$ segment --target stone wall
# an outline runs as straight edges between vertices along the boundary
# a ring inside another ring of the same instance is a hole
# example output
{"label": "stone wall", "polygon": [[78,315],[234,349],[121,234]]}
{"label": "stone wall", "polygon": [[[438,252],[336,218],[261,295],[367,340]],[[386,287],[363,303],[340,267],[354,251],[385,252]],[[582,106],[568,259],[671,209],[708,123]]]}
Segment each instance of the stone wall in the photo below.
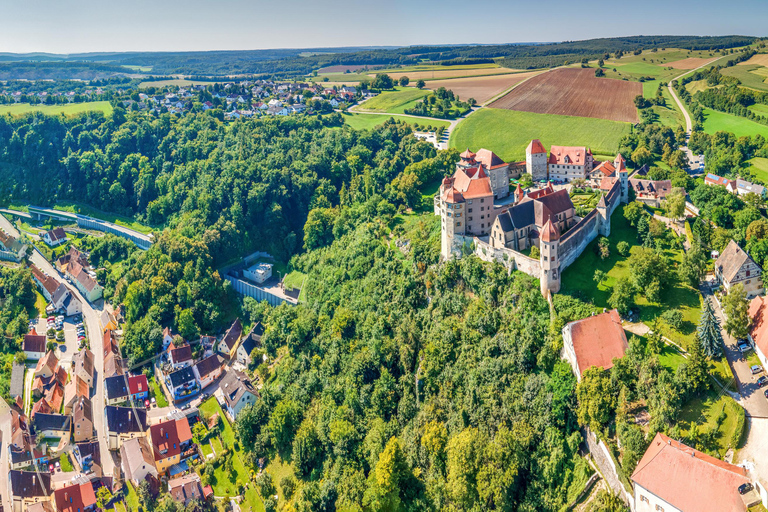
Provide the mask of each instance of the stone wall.
{"label": "stone wall", "polygon": [[589,451],[592,456],[594,461],[613,493],[619,495],[632,510],[634,506],[634,499],[631,493],[629,493],[622,483],[612,457],[609,452],[609,449],[602,440],[598,440],[594,434],[588,429],[584,429],[582,432],[587,443]]}
{"label": "stone wall", "polygon": [[621,200],[621,180],[616,180],[606,196],[606,202],[608,206],[608,219],[611,215],[620,202]]}
{"label": "stone wall", "polygon": [[506,267],[509,271],[518,270],[536,278],[540,278],[541,270],[540,261],[508,248],[494,248],[489,244],[475,237],[475,254],[481,259],[485,261],[497,261]]}
{"label": "stone wall", "polygon": [[578,258],[589,243],[596,238],[600,221],[598,211],[595,208],[582,219],[567,232],[561,239],[558,251],[560,262],[560,273]]}

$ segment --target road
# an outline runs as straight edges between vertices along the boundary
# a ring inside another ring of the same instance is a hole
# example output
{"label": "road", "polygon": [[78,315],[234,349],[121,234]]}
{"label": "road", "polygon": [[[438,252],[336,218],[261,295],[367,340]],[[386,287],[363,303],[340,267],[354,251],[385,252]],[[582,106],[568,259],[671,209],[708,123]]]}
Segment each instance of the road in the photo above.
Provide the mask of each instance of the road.
{"label": "road", "polygon": [[[115,466],[115,462],[109,451],[104,417],[105,403],[103,386],[104,362],[102,346],[102,328],[100,317],[103,306],[99,304],[91,304],[84,298],[76,288],[68,284],[54,268],[36,249],[29,260],[48,275],[54,276],[66,285],[73,294],[81,301],[83,308],[83,319],[94,356],[94,387],[92,391],[92,408],[94,412],[94,426],[96,430],[100,447],[103,471],[105,475],[112,475]],[[13,236],[19,237],[19,233],[11,223],[4,217],[0,215],[0,227]],[[10,416],[6,414],[1,420],[0,429],[4,430],[5,424],[10,422]],[[6,465],[0,466],[0,472],[8,473],[7,460]]]}

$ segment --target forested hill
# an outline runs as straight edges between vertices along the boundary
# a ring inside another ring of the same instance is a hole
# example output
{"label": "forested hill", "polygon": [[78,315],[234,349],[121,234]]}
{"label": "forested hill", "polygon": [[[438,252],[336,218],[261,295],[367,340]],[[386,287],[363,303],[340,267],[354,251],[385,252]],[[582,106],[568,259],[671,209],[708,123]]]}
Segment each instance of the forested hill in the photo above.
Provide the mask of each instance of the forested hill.
{"label": "forested hill", "polygon": [[493,58],[508,67],[526,69],[557,66],[584,58],[597,59],[606,53],[625,52],[656,48],[678,48],[694,50],[728,49],[748,45],[755,41],[755,37],[733,35],[729,36],[635,36],[540,44],[471,45],[439,46],[414,46],[399,48],[336,48],[242,51],[178,52],[136,52],[101,54],[62,55],[36,54],[0,54],[0,78],[92,78],[111,73],[126,73],[135,71],[120,66],[149,67],[152,75],[167,75],[178,74],[207,76],[252,75],[294,77],[308,74],[324,66],[341,65],[393,66],[418,64],[425,61],[449,64]]}

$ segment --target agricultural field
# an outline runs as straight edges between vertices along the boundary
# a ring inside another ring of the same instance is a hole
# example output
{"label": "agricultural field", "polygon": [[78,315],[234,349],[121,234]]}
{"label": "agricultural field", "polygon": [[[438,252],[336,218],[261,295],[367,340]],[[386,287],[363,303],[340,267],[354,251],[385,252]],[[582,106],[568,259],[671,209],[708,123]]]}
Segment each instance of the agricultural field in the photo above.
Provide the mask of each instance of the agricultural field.
{"label": "agricultural field", "polygon": [[703,108],[705,119],[703,126],[705,132],[709,134],[713,134],[719,131],[725,131],[734,133],[737,137],[746,136],[754,136],[760,134],[768,138],[768,125],[761,124],[742,117],[714,110],[707,108]]}
{"label": "agricultural field", "polygon": [[41,112],[48,115],[74,115],[86,112],[102,112],[107,115],[111,114],[113,110],[111,104],[107,101],[98,101],[94,102],[73,103],[62,105],[33,105],[22,103],[7,105],[0,105],[0,115],[6,114],[13,115],[21,115],[34,112]]}
{"label": "agricultural field", "polygon": [[216,81],[202,81],[182,79],[168,79],[170,80],[147,81],[139,83],[138,87],[143,88],[154,87],[159,88],[169,86],[179,86],[206,85],[213,85]]}
{"label": "agricultural field", "polygon": [[738,65],[720,70],[723,75],[735,77],[741,81],[742,86],[761,91],[768,91],[768,83],[765,82],[768,78],[768,68],[758,65],[743,66]]}
{"label": "agricultural field", "polygon": [[768,105],[764,104],[755,104],[748,107],[748,108],[756,114],[768,117]]}
{"label": "agricultural field", "polygon": [[752,66],[756,65],[761,66],[768,67],[768,54],[762,53],[753,56],[748,60],[737,64],[737,66]]}
{"label": "agricultural field", "polygon": [[440,87],[444,87],[453,91],[458,97],[464,101],[473,98],[481,105],[496,97],[522,81],[541,73],[540,71],[478,77],[461,78],[446,80],[438,80],[426,82],[429,89],[436,89]]}
{"label": "agricultural field", "polygon": [[367,100],[354,108],[354,110],[363,111],[387,113],[395,113],[402,114],[406,108],[412,108],[418,100],[429,94],[428,90],[420,90],[414,87],[397,87],[396,90],[383,92],[377,96]]}
{"label": "agricultural field", "polygon": [[[354,113],[344,112],[342,115],[346,124],[357,130],[370,129],[383,123],[394,116],[386,114],[374,114]],[[394,119],[416,126],[417,125],[422,129],[426,128],[426,131],[432,131],[440,126],[447,127],[451,124],[448,121],[436,120],[407,116],[398,116]],[[432,130],[428,129],[432,126]]]}
{"label": "agricultural field", "polygon": [[[405,70],[394,70],[387,73],[394,79],[398,79],[403,76],[407,76],[411,82],[421,79],[426,81],[478,76],[487,76],[520,73],[524,71],[515,69],[496,67],[472,68],[441,66],[430,70],[415,70],[411,71]],[[371,73],[370,77],[374,77],[376,73]]]}
{"label": "agricultural field", "polygon": [[525,159],[525,148],[532,139],[540,139],[545,146],[558,145],[577,145],[590,147],[595,155],[615,155],[618,150],[619,139],[630,132],[631,124],[607,120],[581,117],[552,115],[493,108],[483,108],[469,116],[457,125],[451,134],[450,147],[462,149],[469,148],[474,151],[483,148],[491,149],[505,161],[516,161]]}
{"label": "agricultural field", "polygon": [[323,67],[318,70],[318,74],[340,73],[351,72],[355,72],[359,70],[364,69],[369,66],[365,65],[356,64],[358,65],[336,65]]}
{"label": "agricultural field", "polygon": [[696,57],[691,57],[667,63],[666,65],[673,68],[683,70],[691,70],[710,63],[717,59],[719,57],[710,57],[706,58]]}
{"label": "agricultural field", "polygon": [[593,69],[560,68],[537,76],[514,88],[511,92],[492,103],[490,107],[544,114],[552,114],[596,118],[634,123],[638,121],[637,110],[633,102],[635,96],[642,94],[642,85],[638,82],[632,82],[595,77]]}

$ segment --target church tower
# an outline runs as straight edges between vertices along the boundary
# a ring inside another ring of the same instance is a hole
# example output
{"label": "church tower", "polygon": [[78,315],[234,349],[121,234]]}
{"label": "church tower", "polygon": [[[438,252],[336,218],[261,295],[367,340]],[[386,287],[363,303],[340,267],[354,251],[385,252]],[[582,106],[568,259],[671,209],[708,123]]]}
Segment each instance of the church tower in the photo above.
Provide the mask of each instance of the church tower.
{"label": "church tower", "polygon": [[560,274],[559,270],[560,264],[558,252],[560,239],[560,235],[556,226],[548,219],[541,231],[540,238],[540,263],[541,269],[540,280],[541,294],[546,297],[550,293],[557,293],[560,289]]}

